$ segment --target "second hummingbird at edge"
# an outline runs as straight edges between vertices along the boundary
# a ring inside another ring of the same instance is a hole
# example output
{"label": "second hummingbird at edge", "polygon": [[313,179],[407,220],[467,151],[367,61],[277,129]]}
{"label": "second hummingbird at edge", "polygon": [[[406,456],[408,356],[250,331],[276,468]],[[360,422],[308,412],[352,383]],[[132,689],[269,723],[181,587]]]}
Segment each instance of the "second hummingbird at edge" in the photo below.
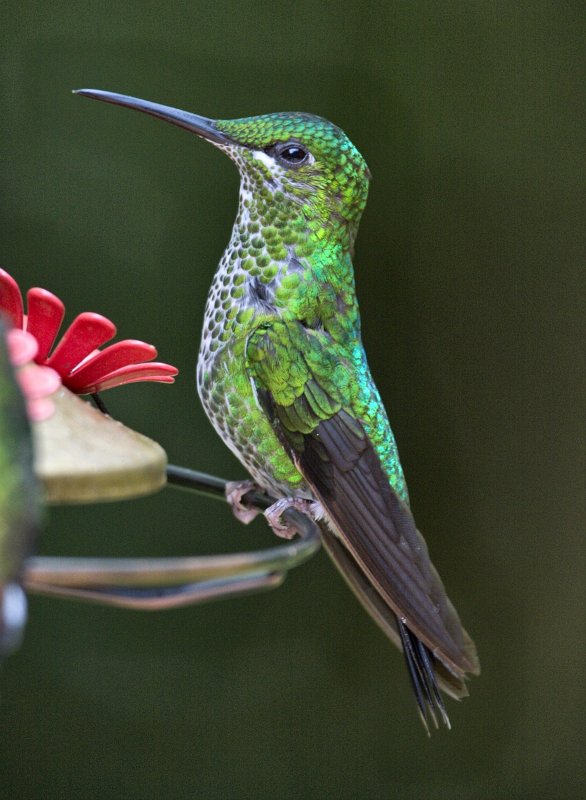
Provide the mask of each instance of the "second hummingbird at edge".
{"label": "second hummingbird at edge", "polygon": [[[387,415],[369,369],[362,342],[352,260],[358,225],[366,203],[370,174],[365,161],[343,131],[325,119],[306,113],[276,113],[235,120],[213,120],[160,104],[100,90],[82,89],[77,94],[142,111],[195,133],[225,152],[237,165],[241,178],[238,212],[228,245],[221,259],[208,296],[197,369],[197,385],[202,404],[216,431],[248,470],[257,485],[279,500],[265,514],[278,535],[293,535],[279,520],[284,509],[292,504],[319,520],[324,546],[361,602],[390,639],[403,650],[422,719],[449,722],[439,688],[456,699],[466,695],[465,675],[480,673],[476,650],[447,595],[411,514],[405,480]],[[230,499],[239,519],[251,518],[238,499],[250,486],[234,486]]]}

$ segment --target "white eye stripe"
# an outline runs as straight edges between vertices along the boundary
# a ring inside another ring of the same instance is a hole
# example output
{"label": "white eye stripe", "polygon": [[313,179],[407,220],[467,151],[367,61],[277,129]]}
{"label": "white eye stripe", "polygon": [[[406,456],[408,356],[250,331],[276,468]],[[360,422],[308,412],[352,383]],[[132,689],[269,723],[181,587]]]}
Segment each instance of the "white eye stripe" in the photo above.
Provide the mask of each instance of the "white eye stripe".
{"label": "white eye stripe", "polygon": [[274,159],[263,151],[255,150],[252,152],[253,156],[264,164],[271,169],[274,169],[276,165]]}

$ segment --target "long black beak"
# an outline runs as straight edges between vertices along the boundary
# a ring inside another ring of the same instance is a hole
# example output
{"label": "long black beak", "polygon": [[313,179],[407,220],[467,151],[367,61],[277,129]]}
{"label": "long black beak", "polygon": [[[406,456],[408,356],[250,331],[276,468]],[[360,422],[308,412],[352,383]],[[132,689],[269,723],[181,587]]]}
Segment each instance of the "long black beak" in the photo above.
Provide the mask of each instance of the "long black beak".
{"label": "long black beak", "polygon": [[223,145],[230,144],[234,141],[217,129],[215,121],[195,114],[168,106],[133,97],[96,89],[77,89],[72,93],[113,104],[126,107],[140,111],[163,120],[192,132],[199,136],[216,144]]}

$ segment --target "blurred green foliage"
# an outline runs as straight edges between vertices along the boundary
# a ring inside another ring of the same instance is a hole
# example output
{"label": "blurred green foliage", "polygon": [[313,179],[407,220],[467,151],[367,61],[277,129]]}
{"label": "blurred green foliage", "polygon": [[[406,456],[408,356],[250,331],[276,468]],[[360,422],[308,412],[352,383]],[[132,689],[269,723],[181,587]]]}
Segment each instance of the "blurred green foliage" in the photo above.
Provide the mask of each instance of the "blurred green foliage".
{"label": "blurred green foliage", "polygon": [[[583,796],[584,554],[582,312],[584,261],[584,4],[580,2],[305,2],[52,2],[24,0],[1,8],[1,262],[22,284],[49,287],[66,301],[70,315],[89,308],[117,320],[120,335],[156,342],[161,358],[182,368],[175,387],[130,386],[108,396],[113,415],[163,443],[173,461],[233,478],[243,472],[209,427],[194,392],[194,368],[205,295],[235,215],[238,175],[224,155],[186,133],[136,114],[71,96],[69,89],[85,86],[121,91],[222,118],[280,110],[305,110],[328,117],[345,129],[369,163],[375,179],[357,245],[357,279],[367,351],[398,439],[419,526],[466,626],[478,644],[484,674],[470,684],[471,698],[449,708],[455,730],[425,740],[401,659],[367,618],[322,553],[290,577],[275,593],[194,609],[146,615],[32,597],[26,642],[2,673],[0,758],[3,796],[23,798],[402,798],[575,798]],[[218,552],[261,546],[272,540],[260,521],[245,530],[219,505],[168,490],[155,497],[107,506],[53,509],[42,542],[42,553],[140,555]]]}

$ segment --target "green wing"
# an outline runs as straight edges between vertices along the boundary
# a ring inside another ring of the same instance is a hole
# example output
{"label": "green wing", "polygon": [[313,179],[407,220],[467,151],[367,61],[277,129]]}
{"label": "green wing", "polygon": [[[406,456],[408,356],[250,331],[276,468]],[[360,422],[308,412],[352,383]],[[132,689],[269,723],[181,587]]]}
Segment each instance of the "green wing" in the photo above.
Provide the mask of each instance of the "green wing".
{"label": "green wing", "polygon": [[440,681],[444,674],[443,689],[456,696],[466,693],[462,681],[466,672],[478,673],[478,665],[474,645],[464,630],[439,577],[430,561],[424,539],[417,530],[410,511],[393,490],[378,454],[360,421],[353,415],[353,400],[356,396],[356,369],[342,347],[333,342],[327,332],[305,328],[299,321],[276,320],[259,326],[250,336],[247,347],[247,364],[259,402],[269,416],[279,439],[325,509],[328,520],[344,547],[340,548],[336,538],[326,531],[323,536],[326,548],[367,609],[396,644],[401,640],[405,651],[402,624],[424,644],[438,661]]}

